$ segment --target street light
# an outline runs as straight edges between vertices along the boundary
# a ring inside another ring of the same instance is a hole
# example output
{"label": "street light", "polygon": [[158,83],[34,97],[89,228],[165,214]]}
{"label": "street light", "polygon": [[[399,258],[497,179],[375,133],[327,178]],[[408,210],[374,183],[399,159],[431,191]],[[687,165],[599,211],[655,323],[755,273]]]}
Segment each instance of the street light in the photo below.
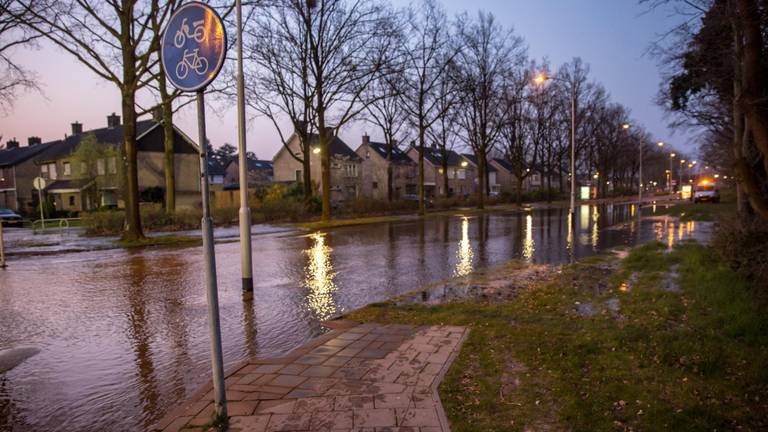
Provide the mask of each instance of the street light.
{"label": "street light", "polygon": [[[576,179],[575,166],[575,150],[576,144],[575,140],[576,126],[576,95],[574,87],[570,85],[571,91],[571,160],[570,167],[571,177],[570,206],[569,213],[572,218],[575,213]],[[548,76],[545,72],[541,72],[534,78],[534,82],[541,87],[546,81],[551,79],[557,81],[568,83],[568,81],[560,78]]]}

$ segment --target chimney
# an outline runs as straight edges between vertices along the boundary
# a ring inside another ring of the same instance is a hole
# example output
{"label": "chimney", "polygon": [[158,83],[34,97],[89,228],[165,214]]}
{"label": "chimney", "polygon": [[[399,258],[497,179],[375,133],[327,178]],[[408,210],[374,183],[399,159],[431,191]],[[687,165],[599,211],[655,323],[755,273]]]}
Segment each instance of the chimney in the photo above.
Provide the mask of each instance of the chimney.
{"label": "chimney", "polygon": [[76,121],[77,122],[72,123],[71,125],[72,135],[77,135],[82,134],[83,129],[82,124]]}
{"label": "chimney", "polygon": [[41,138],[36,136],[30,136],[32,137],[28,137],[28,145],[31,146],[37,145],[42,143]]}
{"label": "chimney", "polygon": [[362,144],[364,145],[368,145],[370,142],[369,136],[368,136],[366,132],[362,137]]}
{"label": "chimney", "polygon": [[114,128],[120,126],[121,122],[121,118],[113,112],[112,114],[107,117],[108,128]]}
{"label": "chimney", "polygon": [[6,142],[6,149],[12,149],[19,148],[19,143],[15,138]]}

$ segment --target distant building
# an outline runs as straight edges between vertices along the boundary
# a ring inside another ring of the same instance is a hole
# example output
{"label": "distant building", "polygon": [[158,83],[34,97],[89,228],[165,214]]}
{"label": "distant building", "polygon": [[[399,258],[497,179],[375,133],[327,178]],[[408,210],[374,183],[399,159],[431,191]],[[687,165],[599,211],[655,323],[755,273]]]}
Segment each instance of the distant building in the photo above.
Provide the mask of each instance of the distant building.
{"label": "distant building", "polygon": [[[488,190],[490,194],[497,195],[501,193],[501,184],[498,183],[498,171],[496,167],[488,161],[486,164],[488,175]],[[475,193],[480,185],[478,160],[474,154],[463,154],[461,155],[473,168],[476,176],[475,179]]]}
{"label": "distant building", "polygon": [[[424,151],[424,180],[425,196],[429,198],[444,196],[468,196],[476,191],[476,169],[464,158],[453,150],[446,150],[446,158],[448,170],[448,191],[444,190],[443,173],[443,155],[440,149],[433,147],[426,147]],[[418,149],[412,146],[408,151],[408,155],[414,162],[418,163]]]}
{"label": "distant building", "polygon": [[[80,123],[72,123],[72,135],[62,140],[46,143],[48,148],[34,159],[39,175],[48,181],[44,192],[53,197],[55,208],[60,211],[77,212],[103,207],[124,207],[124,171],[123,162],[119,156],[123,146],[123,126],[118,115],[113,114],[107,117],[107,127],[84,131]],[[139,191],[144,200],[162,200],[165,192],[164,165],[164,131],[160,123],[150,120],[137,122],[137,160]],[[177,208],[199,206],[199,174],[199,150],[196,144],[174,127],[176,202]],[[103,146],[105,151],[94,160],[75,160],[75,153],[87,135],[93,135],[98,145]]]}
{"label": "distant building", "polygon": [[[267,160],[247,159],[247,167],[248,187],[253,187],[257,185],[263,185],[271,183],[274,177],[273,162]],[[224,183],[226,188],[239,188],[239,159],[235,159],[226,166]]]}
{"label": "distant building", "polygon": [[50,148],[52,143],[42,144],[40,137],[29,137],[27,146],[20,146],[19,142],[14,139],[7,142],[4,149],[0,149],[0,208],[8,208],[21,213],[29,213],[37,203],[37,193],[33,187],[33,179],[39,175],[39,169],[35,162],[35,158]]}
{"label": "distant building", "polygon": [[409,157],[407,153],[395,145],[392,150],[391,161],[387,161],[387,147],[385,143],[371,142],[368,135],[363,135],[361,144],[356,151],[357,155],[362,159],[361,192],[362,196],[375,199],[384,200],[388,199],[387,183],[388,179],[388,168],[391,162],[393,175],[393,199],[399,199],[406,195],[417,195],[418,175],[418,165]]}
{"label": "distant building", "polygon": [[209,186],[210,191],[220,191],[224,189],[226,181],[225,179],[227,173],[226,166],[219,161],[218,160],[208,159],[208,166],[207,166]]}
{"label": "distant building", "polygon": [[[333,136],[330,146],[331,158],[331,200],[335,202],[354,199],[359,196],[361,187],[361,167],[362,159],[337,136]],[[303,182],[303,165],[290,154],[290,152],[300,158],[304,157],[301,152],[298,134],[294,133],[289,139],[287,147],[283,145],[272,160],[275,182]],[[319,135],[313,133],[310,137],[310,177],[318,195],[322,193],[321,165],[319,141]]]}

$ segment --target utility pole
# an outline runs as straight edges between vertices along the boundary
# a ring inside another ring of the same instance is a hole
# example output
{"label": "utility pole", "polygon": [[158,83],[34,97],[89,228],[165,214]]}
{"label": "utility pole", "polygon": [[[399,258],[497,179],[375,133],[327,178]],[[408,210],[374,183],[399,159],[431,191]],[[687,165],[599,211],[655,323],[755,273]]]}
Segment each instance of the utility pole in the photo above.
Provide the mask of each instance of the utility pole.
{"label": "utility pole", "polygon": [[238,109],[239,185],[240,199],[239,221],[240,235],[242,288],[246,292],[253,292],[251,228],[251,213],[248,203],[248,170],[246,152],[246,139],[244,81],[243,66],[243,41],[242,7],[241,0],[236,0],[237,42],[237,87]]}
{"label": "utility pole", "polygon": [[570,168],[571,174],[570,207],[570,216],[573,217],[575,213],[576,180],[575,161],[575,148],[576,142],[575,138],[576,128],[576,122],[575,118],[576,114],[576,94],[575,89],[572,88],[571,95],[571,164]]}

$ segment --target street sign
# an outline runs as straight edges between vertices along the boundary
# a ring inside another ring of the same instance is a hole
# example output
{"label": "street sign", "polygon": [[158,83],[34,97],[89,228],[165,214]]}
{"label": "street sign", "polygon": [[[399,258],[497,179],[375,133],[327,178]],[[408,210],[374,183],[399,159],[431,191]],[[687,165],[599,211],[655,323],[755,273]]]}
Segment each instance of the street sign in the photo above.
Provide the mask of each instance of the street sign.
{"label": "street sign", "polygon": [[161,58],[166,75],[173,86],[183,91],[194,92],[204,88],[215,79],[222,67],[224,61],[227,44],[227,39],[222,20],[215,10],[205,4],[198,2],[191,2],[183,5],[172,15],[162,37],[161,44]]}
{"label": "street sign", "polygon": [[46,182],[44,178],[40,177],[36,177],[33,181],[33,186],[36,190],[40,191],[46,188]]}

